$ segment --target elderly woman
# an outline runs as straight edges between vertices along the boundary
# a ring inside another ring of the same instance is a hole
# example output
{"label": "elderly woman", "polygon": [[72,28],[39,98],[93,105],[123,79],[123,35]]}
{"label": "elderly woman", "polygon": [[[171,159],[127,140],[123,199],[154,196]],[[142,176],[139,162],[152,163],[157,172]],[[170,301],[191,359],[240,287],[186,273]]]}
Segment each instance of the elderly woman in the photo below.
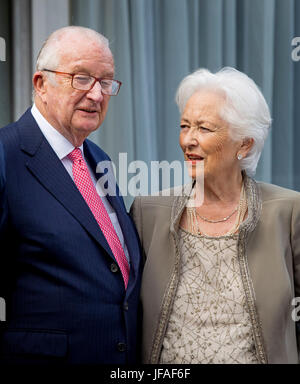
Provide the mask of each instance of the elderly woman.
{"label": "elderly woman", "polygon": [[145,256],[145,263],[142,287],[142,298],[144,314],[143,327],[143,363],[298,363],[296,324],[292,315],[294,309],[292,299],[300,294],[300,194],[280,187],[255,181],[253,177],[271,122],[270,113],[265,99],[253,81],[244,74],[232,68],[225,68],[214,74],[201,69],[183,79],[177,92],[177,102],[181,113],[180,134],[179,142],[193,182],[183,187],[180,196],[139,197],[135,199],[131,212],[137,226]]}

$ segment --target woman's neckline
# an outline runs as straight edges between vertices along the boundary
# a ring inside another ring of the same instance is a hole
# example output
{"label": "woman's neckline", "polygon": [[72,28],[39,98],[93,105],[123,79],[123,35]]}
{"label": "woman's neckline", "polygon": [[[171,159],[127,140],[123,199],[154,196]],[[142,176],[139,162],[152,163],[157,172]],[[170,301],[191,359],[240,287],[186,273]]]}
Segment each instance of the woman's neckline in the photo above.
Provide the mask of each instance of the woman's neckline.
{"label": "woman's neckline", "polygon": [[182,227],[179,227],[179,231],[185,232],[185,233],[190,235],[194,237],[201,238],[212,239],[232,238],[230,239],[238,238],[238,233],[230,234],[226,234],[217,236],[213,236],[204,234],[199,234],[193,233]]}

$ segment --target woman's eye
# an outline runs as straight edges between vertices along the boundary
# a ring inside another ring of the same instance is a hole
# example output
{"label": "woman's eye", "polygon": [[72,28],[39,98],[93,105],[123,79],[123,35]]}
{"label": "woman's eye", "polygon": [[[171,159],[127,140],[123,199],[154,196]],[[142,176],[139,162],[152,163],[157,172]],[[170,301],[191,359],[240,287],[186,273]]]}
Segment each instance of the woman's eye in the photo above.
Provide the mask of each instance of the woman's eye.
{"label": "woman's eye", "polygon": [[208,128],[203,126],[199,126],[199,129],[205,131],[209,132],[212,131]]}
{"label": "woman's eye", "polygon": [[180,127],[182,129],[187,128],[187,125],[183,124],[181,124]]}

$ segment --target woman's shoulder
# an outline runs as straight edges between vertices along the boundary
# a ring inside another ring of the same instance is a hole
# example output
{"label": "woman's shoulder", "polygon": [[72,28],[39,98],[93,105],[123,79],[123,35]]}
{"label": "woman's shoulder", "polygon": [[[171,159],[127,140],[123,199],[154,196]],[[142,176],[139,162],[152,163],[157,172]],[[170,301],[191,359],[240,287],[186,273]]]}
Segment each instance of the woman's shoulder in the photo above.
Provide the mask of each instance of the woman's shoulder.
{"label": "woman's shoulder", "polygon": [[139,196],[135,197],[133,204],[137,204],[141,206],[149,205],[156,206],[163,206],[172,207],[175,197],[173,196],[166,196],[154,195],[151,195],[147,196]]}
{"label": "woman's shoulder", "polygon": [[300,192],[290,189],[286,188],[276,185],[258,181],[256,181],[257,184],[261,192],[262,201],[264,202],[268,201],[277,200],[290,200],[300,201]]}
{"label": "woman's shoulder", "polygon": [[134,204],[137,204],[141,206],[150,205],[154,207],[159,207],[163,206],[168,207],[173,207],[174,203],[182,198],[184,198],[190,194],[192,188],[192,184],[188,184],[186,185],[182,185],[168,189],[165,189],[151,195],[145,196],[137,196],[134,201]]}
{"label": "woman's shoulder", "polygon": [[185,199],[185,188],[181,186],[179,187],[161,191],[154,195],[146,196],[136,196],[130,209],[130,214],[134,221],[140,236],[140,238],[147,238],[148,235],[151,236],[154,229],[157,225],[161,228],[167,228],[166,223],[172,222],[172,218],[174,215],[174,207],[179,207],[183,206],[183,202]]}

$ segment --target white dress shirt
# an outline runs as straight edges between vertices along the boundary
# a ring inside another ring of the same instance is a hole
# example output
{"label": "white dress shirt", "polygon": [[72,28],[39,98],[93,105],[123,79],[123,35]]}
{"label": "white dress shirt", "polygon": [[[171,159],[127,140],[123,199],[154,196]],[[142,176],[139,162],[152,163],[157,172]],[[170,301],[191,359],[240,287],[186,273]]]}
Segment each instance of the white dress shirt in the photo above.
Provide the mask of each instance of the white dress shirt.
{"label": "white dress shirt", "polygon": [[[75,147],[58,131],[45,119],[38,109],[35,104],[32,105],[31,112],[38,125],[46,139],[58,157],[73,180],[74,181],[72,170],[73,163],[67,156],[73,151]],[[128,262],[130,262],[128,250],[124,240],[124,237],[116,214],[113,208],[110,204],[108,200],[105,196],[101,196],[102,201],[104,206],[108,213],[112,223],[118,236],[122,246]],[[85,158],[83,148],[83,144],[79,148],[86,163],[91,177],[96,190],[100,187],[98,182],[96,189],[96,184],[97,181],[94,173],[91,169],[88,163]]]}

